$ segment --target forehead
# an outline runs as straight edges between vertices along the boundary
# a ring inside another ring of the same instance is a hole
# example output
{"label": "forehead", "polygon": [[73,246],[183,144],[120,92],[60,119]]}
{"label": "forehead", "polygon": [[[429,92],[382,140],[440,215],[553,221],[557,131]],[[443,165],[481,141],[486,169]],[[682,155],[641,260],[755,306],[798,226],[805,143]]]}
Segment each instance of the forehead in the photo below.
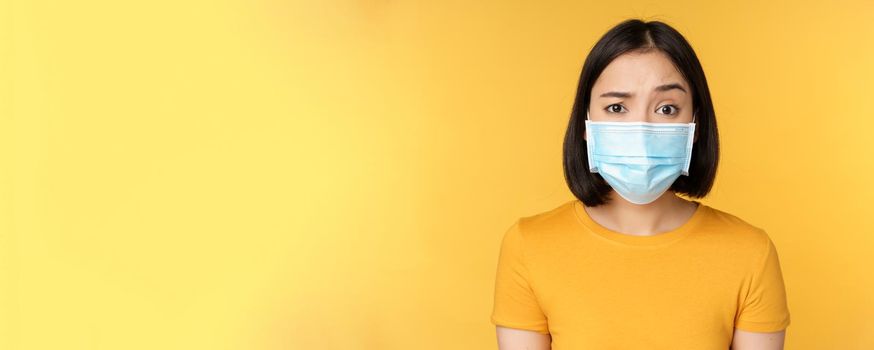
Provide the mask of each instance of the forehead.
{"label": "forehead", "polygon": [[650,89],[655,86],[666,83],[675,82],[680,84],[688,89],[688,85],[667,54],[659,50],[654,50],[647,52],[628,52],[617,57],[605,68],[596,81],[592,88],[593,92],[598,91],[604,91],[616,89],[626,91],[633,91],[643,89]]}

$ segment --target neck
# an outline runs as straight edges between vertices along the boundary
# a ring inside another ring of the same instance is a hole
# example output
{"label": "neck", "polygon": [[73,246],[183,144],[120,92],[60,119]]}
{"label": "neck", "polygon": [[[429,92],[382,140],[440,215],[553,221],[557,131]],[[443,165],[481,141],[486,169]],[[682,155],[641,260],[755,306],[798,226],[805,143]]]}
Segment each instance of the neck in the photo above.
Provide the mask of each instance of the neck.
{"label": "neck", "polygon": [[697,205],[692,202],[679,197],[674,192],[669,190],[653,202],[642,205],[632,203],[619,196],[615,191],[611,191],[608,203],[595,207],[585,207],[591,218],[598,223],[611,230],[625,234],[642,236],[653,235],[673,230],[685,223],[695,212]]}

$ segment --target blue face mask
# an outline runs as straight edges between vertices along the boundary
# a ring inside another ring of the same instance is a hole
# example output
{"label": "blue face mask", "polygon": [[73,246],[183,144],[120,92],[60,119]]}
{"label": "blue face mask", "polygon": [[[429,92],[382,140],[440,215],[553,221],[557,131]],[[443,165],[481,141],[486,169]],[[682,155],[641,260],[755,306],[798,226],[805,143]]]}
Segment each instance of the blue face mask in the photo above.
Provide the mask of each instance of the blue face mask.
{"label": "blue face mask", "polygon": [[617,193],[629,202],[637,204],[648,204],[659,198],[673,183],[681,175],[688,175],[691,158],[695,128],[694,115],[691,123],[608,122],[590,121],[587,114],[586,124],[588,164],[591,172],[600,174]]}

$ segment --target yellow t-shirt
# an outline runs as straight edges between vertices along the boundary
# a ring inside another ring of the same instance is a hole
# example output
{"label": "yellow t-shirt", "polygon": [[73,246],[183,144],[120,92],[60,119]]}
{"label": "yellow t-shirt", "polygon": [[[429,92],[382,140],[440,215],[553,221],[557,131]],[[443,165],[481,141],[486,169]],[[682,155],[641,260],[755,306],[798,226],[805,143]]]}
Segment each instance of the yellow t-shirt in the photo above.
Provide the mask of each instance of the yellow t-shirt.
{"label": "yellow t-shirt", "polygon": [[610,230],[592,220],[579,200],[572,200],[546,212],[520,218],[507,230],[502,239],[498,261],[491,323],[496,325],[551,334],[553,349],[729,349],[734,328],[756,332],[771,332],[783,330],[791,323],[780,264],[775,246],[765,231],[734,216],[699,202],[696,211],[688,221],[674,230],[650,236],[634,236]]}

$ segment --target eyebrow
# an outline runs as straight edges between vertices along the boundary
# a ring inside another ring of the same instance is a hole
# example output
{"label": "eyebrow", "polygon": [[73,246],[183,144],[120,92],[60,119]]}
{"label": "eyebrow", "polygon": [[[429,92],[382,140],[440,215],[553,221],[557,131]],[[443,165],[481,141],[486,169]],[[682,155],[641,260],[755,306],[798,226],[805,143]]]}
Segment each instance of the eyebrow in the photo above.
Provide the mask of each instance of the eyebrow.
{"label": "eyebrow", "polygon": [[[666,84],[658,86],[653,90],[660,92],[668,91],[674,89],[678,89],[686,93],[688,92],[679,84],[677,83],[669,83],[671,84]],[[634,96],[630,92],[610,91],[611,92],[606,92],[600,95],[600,97],[607,97],[628,98]]]}

